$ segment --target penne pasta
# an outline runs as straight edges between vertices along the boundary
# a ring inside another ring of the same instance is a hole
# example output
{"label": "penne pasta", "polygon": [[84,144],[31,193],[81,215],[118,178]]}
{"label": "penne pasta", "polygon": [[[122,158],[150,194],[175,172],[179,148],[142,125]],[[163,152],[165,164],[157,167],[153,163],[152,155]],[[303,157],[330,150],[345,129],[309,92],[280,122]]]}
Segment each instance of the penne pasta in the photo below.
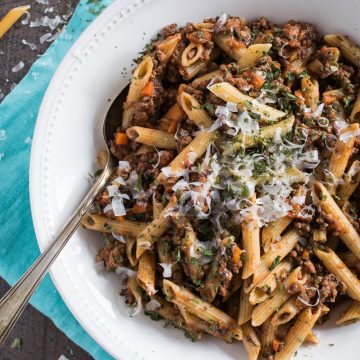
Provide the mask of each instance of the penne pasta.
{"label": "penne pasta", "polygon": [[242,134],[238,135],[235,141],[230,149],[225,152],[229,153],[232,151],[237,150],[242,147],[246,149],[256,146],[256,144],[275,138],[275,136],[283,136],[291,131],[294,123],[294,117],[292,116],[287,119],[279,122],[275,124],[267,126],[260,128],[259,134],[253,135],[244,135]]}
{"label": "penne pasta", "polygon": [[9,11],[7,13],[0,21],[0,39],[4,36],[7,31],[16,23],[23,14],[27,13],[27,12],[30,8],[30,6],[21,6],[12,9]]}
{"label": "penne pasta", "polygon": [[126,239],[126,254],[131,266],[135,267],[138,263],[138,259],[136,257],[136,238],[134,237],[130,237]]}
{"label": "penne pasta", "polygon": [[155,257],[153,253],[149,251],[145,251],[147,252],[143,253],[139,260],[137,276],[137,280],[140,286],[144,289],[146,293],[150,296],[154,295],[156,293],[155,286]]}
{"label": "penne pasta", "polygon": [[211,126],[213,122],[211,118],[206,111],[201,106],[199,102],[191,95],[183,91],[180,96],[180,100],[182,108],[185,112],[189,119],[200,128],[207,128]]}
{"label": "penne pasta", "polygon": [[[258,223],[258,218],[255,212],[251,217],[242,222],[241,226],[242,230],[242,245],[245,252],[246,256],[243,262],[243,267],[242,278],[246,279],[253,275],[257,269],[260,263],[260,229]],[[252,198],[252,202],[254,202],[256,198]]]}
{"label": "penne pasta", "polygon": [[261,334],[260,339],[262,355],[264,357],[265,354],[271,353],[272,347],[273,342],[276,338],[278,327],[278,326],[273,325],[271,322],[271,318],[270,318],[264,322],[261,326]]}
{"label": "penne pasta", "polygon": [[234,319],[222,311],[191,293],[190,291],[173,283],[168,280],[163,280],[163,288],[165,293],[176,305],[184,307],[190,313],[197,316],[203,320],[210,324],[215,324],[219,329],[223,329],[224,333],[226,332],[232,335],[235,339],[240,340],[242,339],[242,334],[240,326],[238,326]]}
{"label": "penne pasta", "polygon": [[283,260],[271,271],[251,290],[249,298],[250,303],[254,305],[259,303],[267,299],[270,295],[276,288],[278,285],[278,280],[282,274],[286,273],[290,273],[290,272],[294,267],[294,263],[290,260]]}
{"label": "penne pasta", "polygon": [[301,80],[301,90],[305,100],[305,104],[310,108],[311,112],[313,112],[317,109],[319,100],[319,85],[317,80],[315,79],[311,79],[308,77],[303,77]]}
{"label": "penne pasta", "polygon": [[139,259],[141,255],[145,252],[145,250],[149,248],[166,230],[170,219],[168,213],[173,210],[176,204],[176,198],[174,195],[161,213],[137,236],[136,257]]}
{"label": "penne pasta", "polygon": [[330,194],[324,186],[319,182],[315,182],[313,185],[313,193],[315,202],[319,205],[324,213],[331,216],[335,224],[340,231],[339,236],[346,245],[354,254],[360,260],[360,236],[335,202]]}
{"label": "penne pasta", "polygon": [[299,311],[299,308],[296,303],[297,303],[297,299],[294,295],[286,301],[275,314],[272,318],[271,322],[274,326],[278,326],[287,323],[297,315]]}
{"label": "penne pasta", "polygon": [[[201,132],[196,136],[188,146],[181,151],[169,165],[168,167],[170,170],[170,177],[174,179],[175,178],[179,177],[183,169],[191,165],[199,158],[203,155],[207,148],[209,144],[215,140],[215,134],[206,132]],[[167,177],[164,175],[164,171],[158,175],[157,180],[158,183],[161,183],[165,181]]]}
{"label": "penne pasta", "polygon": [[134,106],[136,102],[140,99],[140,95],[141,91],[148,82],[152,73],[153,67],[153,61],[150,56],[146,56],[137,67],[133,75],[128,94],[126,101],[124,105],[124,109],[122,122],[122,126],[125,130],[132,124],[132,120],[135,110]]}
{"label": "penne pasta", "polygon": [[[330,188],[330,192],[333,196],[336,190],[336,182],[343,176],[353,149],[355,141],[355,137],[350,135],[356,132],[359,128],[359,124],[355,123],[342,130],[339,138],[337,141],[335,149],[330,159],[329,164],[329,171],[334,178],[335,182]],[[346,137],[346,134],[350,134],[349,138],[343,139],[342,136]]]}
{"label": "penne pasta", "polygon": [[251,319],[252,313],[254,307],[249,301],[249,294],[245,292],[245,290],[249,284],[251,279],[247,279],[243,282],[243,286],[241,287],[240,296],[240,304],[239,309],[238,324],[241,325],[245,324],[247,322]]}
{"label": "penne pasta", "polygon": [[168,62],[181,38],[181,34],[176,34],[168,37],[164,40],[155,44],[155,48],[162,53],[164,57],[163,62],[166,63]]}
{"label": "penne pasta", "polygon": [[267,55],[268,51],[272,48],[272,44],[268,43],[266,44],[255,44],[251,45],[247,48],[241,49],[239,52],[240,56],[237,62],[241,70],[242,69],[255,67],[258,61],[262,58]]}
{"label": "penne pasta", "polygon": [[341,206],[348,200],[358,187],[360,183],[360,162],[359,160],[355,160],[350,167],[343,179],[343,183],[339,186],[337,193],[338,200],[338,204]]}
{"label": "penne pasta", "polygon": [[285,112],[275,109],[267,105],[259,103],[256,99],[244,94],[230,84],[226,82],[221,82],[209,86],[209,90],[215,95],[223,100],[227,102],[231,102],[235,103],[240,110],[249,110],[259,115],[264,119],[273,122],[277,121],[282,118],[287,114]]}
{"label": "penne pasta", "polygon": [[333,273],[345,283],[346,287],[346,291],[349,296],[355,300],[360,301],[360,282],[352,272],[346,266],[340,258],[336,254],[332,249],[326,247],[323,249],[314,249],[315,254],[322,262],[329,272]]}
{"label": "penne pasta", "polygon": [[192,82],[192,84],[196,85],[202,83],[202,82],[211,80],[214,78],[221,76],[221,72],[220,70],[216,70],[211,72],[210,72],[194,79]]}
{"label": "penne pasta", "polygon": [[264,252],[268,252],[272,244],[281,239],[281,235],[284,230],[290,225],[293,220],[294,219],[288,216],[284,216],[273,222],[269,224],[265,227],[263,229],[261,235],[262,244]]}
{"label": "penne pasta", "polygon": [[283,284],[274,291],[271,296],[261,303],[256,306],[253,311],[252,315],[251,322],[253,326],[258,326],[262,324],[290,298],[291,294],[286,290],[291,286],[297,283],[302,284],[306,283],[307,278],[305,274],[300,280],[298,276],[301,276],[301,267],[298,267],[284,280]]}
{"label": "penne pasta", "polygon": [[154,218],[158,217],[161,212],[163,211],[164,207],[162,203],[158,201],[157,200],[155,195],[154,193],[152,198],[153,214],[153,218]]}
{"label": "penne pasta", "polygon": [[136,126],[131,126],[126,131],[127,136],[133,141],[150,146],[153,146],[158,148],[167,149],[177,149],[177,144],[173,135],[168,133],[164,131],[147,128]]}
{"label": "penne pasta", "polygon": [[352,111],[349,118],[352,122],[356,122],[359,123],[360,121],[360,91],[357,95],[356,100],[353,106]]}
{"label": "penne pasta", "polygon": [[314,344],[316,345],[320,343],[320,341],[316,335],[313,331],[311,331],[306,335],[305,339],[305,343]]}
{"label": "penne pasta", "polygon": [[82,224],[85,228],[97,231],[106,233],[110,233],[114,232],[123,235],[137,236],[149,225],[146,223],[126,220],[120,221],[114,220],[107,217],[103,215],[93,214],[89,214],[84,217]]}
{"label": "penne pasta", "polygon": [[243,335],[243,344],[248,356],[248,360],[257,360],[260,352],[260,342],[254,330],[254,329],[249,322],[247,322],[241,326],[242,331]]}
{"label": "penne pasta", "polygon": [[321,306],[312,312],[311,308],[304,309],[298,318],[294,325],[290,330],[285,338],[285,345],[280,351],[275,354],[275,360],[290,360],[295,352],[301,345],[305,340],[311,330],[320,316],[321,314]]}
{"label": "penne pasta", "polygon": [[214,33],[213,36],[213,40],[217,46],[218,46],[230,56],[236,60],[240,59],[243,53],[243,51],[242,50],[246,47],[245,46],[242,42],[235,39],[233,35],[229,35],[222,33]]}
{"label": "penne pasta", "polygon": [[360,51],[359,47],[352,42],[349,38],[343,35],[337,34],[330,34],[324,36],[324,40],[330,45],[339,48],[342,55],[353,64],[357,66],[358,67],[360,67]]}
{"label": "penne pasta", "polygon": [[271,249],[261,257],[261,261],[260,265],[258,269],[254,274],[251,286],[247,290],[248,292],[270,273],[272,266],[275,270],[276,265],[291,251],[300,238],[300,235],[297,230],[291,229],[284,235],[280,241],[273,245]]}
{"label": "penne pasta", "polygon": [[354,322],[360,319],[360,302],[352,300],[352,301],[349,307],[341,314],[339,318],[336,322],[336,325],[346,325]]}
{"label": "penne pasta", "polygon": [[204,47],[202,44],[190,42],[189,44],[184,50],[181,57],[181,65],[184,66],[189,66],[195,63],[202,55],[204,51]]}

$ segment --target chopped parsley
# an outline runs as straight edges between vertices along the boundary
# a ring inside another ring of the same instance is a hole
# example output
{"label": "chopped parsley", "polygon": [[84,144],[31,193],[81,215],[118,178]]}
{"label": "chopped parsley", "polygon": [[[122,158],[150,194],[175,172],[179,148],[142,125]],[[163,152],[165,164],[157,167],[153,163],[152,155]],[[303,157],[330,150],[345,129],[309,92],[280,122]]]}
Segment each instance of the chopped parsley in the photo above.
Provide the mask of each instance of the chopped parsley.
{"label": "chopped parsley", "polygon": [[280,255],[279,257],[278,255],[274,260],[270,267],[269,268],[270,271],[274,270],[274,269],[279,263],[281,259]]}
{"label": "chopped parsley", "polygon": [[20,338],[15,338],[12,342],[10,346],[12,348],[10,349],[14,349],[21,350],[22,348],[22,339]]}

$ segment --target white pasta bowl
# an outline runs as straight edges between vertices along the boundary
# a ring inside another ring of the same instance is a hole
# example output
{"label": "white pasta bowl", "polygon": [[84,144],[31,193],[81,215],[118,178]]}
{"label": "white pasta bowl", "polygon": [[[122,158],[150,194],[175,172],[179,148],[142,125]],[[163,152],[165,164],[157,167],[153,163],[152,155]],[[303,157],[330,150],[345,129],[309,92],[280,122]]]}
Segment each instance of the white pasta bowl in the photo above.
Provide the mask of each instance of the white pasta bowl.
{"label": "white pasta bowl", "polygon": [[[109,108],[110,102],[128,82],[131,75],[132,61],[154,35],[164,26],[171,23],[184,24],[188,21],[200,21],[204,18],[217,16],[222,12],[252,19],[263,15],[278,23],[293,19],[310,22],[316,25],[321,32],[338,32],[350,35],[360,43],[358,15],[360,11],[360,2],[356,0],[339,1],[331,0],[303,1],[277,0],[228,0],[216,1],[196,0],[117,0],[83,33],[62,62],[52,80],[44,98],[38,118],[32,148],[30,172],[30,190],[33,219],[39,245],[42,250],[46,247],[87,191],[89,185],[87,181],[88,173],[95,170],[95,159],[101,134],[100,123]],[[100,235],[79,228],[51,270],[51,276],[62,297],[76,318],[96,341],[117,359],[136,359],[159,360],[171,358],[204,359],[245,359],[246,355],[240,343],[229,345],[208,337],[194,344],[185,339],[181,331],[163,327],[163,322],[154,322],[142,315],[132,318],[128,316],[127,307],[119,295],[120,283],[118,275],[98,271],[94,259],[103,242]],[[360,336],[360,326],[356,324],[339,328],[334,325],[336,315],[332,315],[330,321],[316,330],[321,342],[318,346],[304,347],[299,350],[297,359],[335,360],[341,357],[348,360],[356,360],[360,358],[354,347]]]}

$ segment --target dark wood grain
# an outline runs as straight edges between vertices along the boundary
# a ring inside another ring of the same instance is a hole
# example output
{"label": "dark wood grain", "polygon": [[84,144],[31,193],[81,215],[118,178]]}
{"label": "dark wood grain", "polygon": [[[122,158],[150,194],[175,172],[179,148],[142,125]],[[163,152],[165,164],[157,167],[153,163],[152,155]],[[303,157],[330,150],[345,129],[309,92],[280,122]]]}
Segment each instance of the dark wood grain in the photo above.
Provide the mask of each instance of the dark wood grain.
{"label": "dark wood grain", "polygon": [[[0,350],[0,360],[58,360],[62,354],[68,359],[85,360],[93,359],[92,357],[66,337],[51,321],[31,306],[28,305],[6,342]],[[40,44],[39,39],[42,35],[49,32],[50,28],[40,27],[31,28],[27,25],[21,25],[20,20],[0,41],[0,94],[8,94],[13,86],[21,80],[36,59],[44,53],[50,44],[46,42]],[[22,5],[31,4],[30,22],[47,14],[51,19],[58,15],[67,15],[71,13],[79,0],[48,0],[48,4],[40,4],[34,0],[0,0],[0,18],[11,8]],[[9,288],[8,284],[0,278],[0,297],[2,297]],[[16,338],[20,338],[23,344],[21,349],[11,349],[11,343]],[[21,71],[12,73],[11,69],[22,60],[25,65]],[[29,46],[22,43],[23,39],[37,46],[37,50],[32,51]],[[44,9],[53,7],[54,11],[44,15]],[[62,24],[58,29],[54,30],[52,34],[61,29]]]}

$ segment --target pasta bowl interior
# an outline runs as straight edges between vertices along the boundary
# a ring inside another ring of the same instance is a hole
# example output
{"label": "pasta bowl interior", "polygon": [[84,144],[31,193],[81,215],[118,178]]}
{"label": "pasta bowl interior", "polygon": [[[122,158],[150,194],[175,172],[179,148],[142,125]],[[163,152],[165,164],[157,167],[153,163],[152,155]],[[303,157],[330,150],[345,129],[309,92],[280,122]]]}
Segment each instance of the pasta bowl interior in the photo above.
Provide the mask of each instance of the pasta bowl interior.
{"label": "pasta bowl interior", "polygon": [[[50,84],[39,113],[32,149],[30,173],[30,189],[33,220],[40,248],[44,250],[89,188],[89,174],[96,171],[101,133],[100,124],[114,98],[131,81],[128,98],[111,146],[120,161],[116,178],[97,200],[97,208],[85,219],[84,226],[105,233],[106,237],[83,228],[78,230],[51,270],[51,275],[64,300],[74,315],[94,339],[117,359],[165,359],[170,356],[214,359],[257,358],[261,341],[262,353],[288,360],[296,350],[299,358],[334,359],[341,355],[350,360],[358,358],[350,346],[360,336],[360,328],[356,323],[342,328],[334,324],[349,302],[332,307],[332,299],[341,294],[360,301],[359,281],[356,276],[360,247],[358,224],[351,215],[351,201],[358,199],[359,165],[356,153],[359,131],[357,108],[359,50],[343,36],[323,34],[343,34],[360,44],[357,14],[360,6],[355,0],[341,3],[334,1],[229,1],[213,2],[181,0],[119,1],[109,7],[84,33],[65,57]],[[192,340],[207,332],[200,341],[192,342],[185,338],[182,331],[155,321],[159,316],[171,319]],[[169,26],[156,42],[152,41],[165,26],[174,23],[184,27],[187,22],[194,23],[181,32]],[[272,328],[289,320],[292,326],[281,330],[283,334],[271,334]],[[347,317],[359,317],[358,303],[354,300]],[[311,333],[313,323],[326,317],[331,317]],[[301,23],[286,23],[291,19],[313,24],[321,35],[312,26]],[[252,22],[266,16],[276,27],[264,20]],[[126,306],[120,291],[133,306]],[[139,67],[132,76],[135,58]],[[248,26],[241,20],[229,16],[246,18]],[[159,90],[159,78],[166,85]],[[142,314],[140,302],[149,316]],[[243,337],[246,351],[239,342]],[[309,344],[298,349],[304,341]]]}

